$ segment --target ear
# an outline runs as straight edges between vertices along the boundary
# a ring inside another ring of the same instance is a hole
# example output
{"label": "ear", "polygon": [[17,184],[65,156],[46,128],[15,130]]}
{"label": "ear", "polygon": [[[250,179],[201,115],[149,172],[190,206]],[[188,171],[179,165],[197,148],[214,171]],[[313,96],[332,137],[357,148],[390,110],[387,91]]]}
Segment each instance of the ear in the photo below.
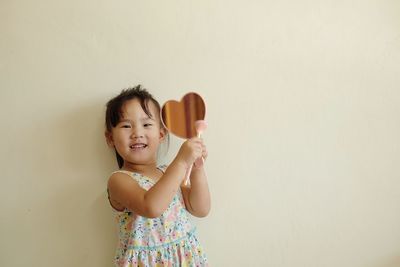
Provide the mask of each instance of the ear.
{"label": "ear", "polygon": [[165,128],[160,128],[160,136],[159,134],[160,141],[164,141],[164,140],[166,136],[167,132]]}
{"label": "ear", "polygon": [[106,141],[107,143],[110,147],[114,147],[114,143],[113,139],[112,134],[111,132],[106,131],[105,134]]}

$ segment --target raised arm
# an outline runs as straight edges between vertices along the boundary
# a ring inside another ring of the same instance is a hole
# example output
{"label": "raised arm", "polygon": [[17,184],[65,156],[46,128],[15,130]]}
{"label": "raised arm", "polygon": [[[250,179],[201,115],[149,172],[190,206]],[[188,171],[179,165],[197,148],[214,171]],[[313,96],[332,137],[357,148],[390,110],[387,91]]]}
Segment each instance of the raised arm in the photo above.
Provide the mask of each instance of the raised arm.
{"label": "raised arm", "polygon": [[[207,216],[210,210],[211,206],[211,201],[209,189],[206,174],[203,166],[199,167],[193,166],[190,178],[190,186],[184,185],[181,186],[185,204],[188,211],[193,215],[197,217],[203,217]],[[205,160],[207,157],[207,151],[206,147],[202,142],[202,155]]]}
{"label": "raised arm", "polygon": [[203,217],[207,216],[210,210],[211,206],[211,202],[209,190],[207,181],[204,169],[202,168],[200,169],[196,169],[192,170],[192,174],[190,179],[192,183],[188,186],[184,185],[181,187],[186,207],[189,212],[193,215],[197,217]]}
{"label": "raised arm", "polygon": [[160,216],[168,207],[179,188],[184,178],[186,171],[196,158],[200,156],[202,152],[202,148],[200,142],[195,138],[183,143],[176,157],[156,184],[147,191],[140,187],[135,180],[123,173],[116,173],[111,176],[108,183],[108,187],[110,195],[110,200],[119,204],[118,206],[131,210],[137,214],[145,217],[152,218]]}

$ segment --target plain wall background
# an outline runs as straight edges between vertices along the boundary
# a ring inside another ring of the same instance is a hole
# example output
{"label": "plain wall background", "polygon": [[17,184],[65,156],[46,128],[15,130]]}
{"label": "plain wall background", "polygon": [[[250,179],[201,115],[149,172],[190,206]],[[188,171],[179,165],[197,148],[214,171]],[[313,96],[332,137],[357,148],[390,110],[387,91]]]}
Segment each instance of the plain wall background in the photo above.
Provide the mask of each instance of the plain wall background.
{"label": "plain wall background", "polygon": [[[213,200],[212,212],[206,219],[194,219],[212,266],[331,267],[400,267],[400,1],[218,1],[135,1],[98,1],[0,0],[0,115],[1,121],[0,266],[111,266],[116,240],[115,227],[105,193],[107,177],[117,167],[112,151],[106,146],[103,136],[104,104],[122,89],[141,83],[162,102],[170,99],[179,99],[188,91],[198,91],[207,101],[209,128],[204,136],[209,149],[207,168]],[[180,139],[172,137],[167,162],[180,146]]]}

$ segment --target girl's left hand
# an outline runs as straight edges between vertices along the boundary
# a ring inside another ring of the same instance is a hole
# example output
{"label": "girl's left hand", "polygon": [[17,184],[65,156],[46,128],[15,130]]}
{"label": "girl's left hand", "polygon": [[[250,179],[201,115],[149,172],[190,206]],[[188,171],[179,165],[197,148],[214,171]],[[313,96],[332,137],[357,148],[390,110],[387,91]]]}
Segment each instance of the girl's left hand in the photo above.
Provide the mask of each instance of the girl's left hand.
{"label": "girl's left hand", "polygon": [[[202,163],[204,163],[208,156],[208,153],[206,145],[202,142],[202,159],[200,158],[195,161],[194,166],[194,167],[198,169],[199,168],[200,168],[204,165],[202,164],[195,164],[199,161],[202,160]],[[201,166],[198,166],[199,165]]]}

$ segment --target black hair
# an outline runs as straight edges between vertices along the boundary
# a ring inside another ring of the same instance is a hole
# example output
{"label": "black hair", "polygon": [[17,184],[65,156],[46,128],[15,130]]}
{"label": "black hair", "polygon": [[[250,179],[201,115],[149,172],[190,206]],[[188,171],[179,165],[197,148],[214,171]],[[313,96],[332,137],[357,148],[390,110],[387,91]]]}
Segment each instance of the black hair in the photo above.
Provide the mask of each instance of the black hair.
{"label": "black hair", "polygon": [[[143,110],[151,119],[152,115],[148,106],[149,101],[153,102],[159,114],[161,109],[157,100],[145,89],[140,85],[140,84],[134,87],[122,90],[120,94],[108,101],[106,105],[105,122],[106,132],[111,133],[113,127],[116,127],[120,121],[122,117],[122,108],[125,102],[134,99],[138,99]],[[124,161],[117,151],[115,150],[117,160],[119,168],[122,168]],[[160,128],[165,129],[163,125],[160,120]],[[169,136],[168,139],[169,142]]]}

